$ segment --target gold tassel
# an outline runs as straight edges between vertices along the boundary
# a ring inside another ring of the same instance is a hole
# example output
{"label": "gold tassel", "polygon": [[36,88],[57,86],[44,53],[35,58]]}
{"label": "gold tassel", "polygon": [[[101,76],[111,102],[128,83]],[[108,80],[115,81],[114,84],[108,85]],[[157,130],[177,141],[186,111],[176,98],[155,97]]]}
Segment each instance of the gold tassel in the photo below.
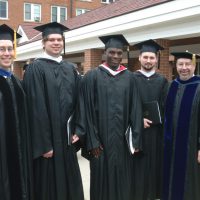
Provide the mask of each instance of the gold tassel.
{"label": "gold tassel", "polygon": [[193,65],[196,65],[196,55],[194,53],[192,56],[192,61]]}
{"label": "gold tassel", "polygon": [[17,36],[16,30],[14,30],[14,59],[16,59],[16,52],[17,44],[17,40],[16,36]]}

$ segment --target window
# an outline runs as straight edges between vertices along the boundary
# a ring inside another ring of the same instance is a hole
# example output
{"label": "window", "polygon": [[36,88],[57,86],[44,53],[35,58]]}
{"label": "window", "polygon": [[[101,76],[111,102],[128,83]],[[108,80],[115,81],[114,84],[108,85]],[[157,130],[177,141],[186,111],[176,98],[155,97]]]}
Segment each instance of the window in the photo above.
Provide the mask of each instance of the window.
{"label": "window", "polygon": [[67,8],[65,7],[52,6],[51,9],[51,21],[54,22],[62,22],[66,20],[67,18]]}
{"label": "window", "polygon": [[76,9],[76,16],[83,14],[90,11],[91,10],[83,9]]}
{"label": "window", "polygon": [[115,0],[101,0],[102,3],[111,3],[115,2]]}
{"label": "window", "polygon": [[40,22],[41,20],[41,5],[37,4],[25,3],[24,6],[24,20],[27,21],[31,21]]}
{"label": "window", "polygon": [[0,0],[0,18],[8,18],[8,1],[6,0]]}

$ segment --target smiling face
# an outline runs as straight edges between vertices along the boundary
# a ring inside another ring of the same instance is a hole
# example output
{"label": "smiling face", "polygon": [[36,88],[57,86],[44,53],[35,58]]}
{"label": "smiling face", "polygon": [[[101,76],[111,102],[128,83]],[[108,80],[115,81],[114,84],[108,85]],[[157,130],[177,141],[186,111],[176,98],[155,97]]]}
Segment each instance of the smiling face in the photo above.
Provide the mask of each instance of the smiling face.
{"label": "smiling face", "polygon": [[13,42],[10,40],[0,40],[0,67],[1,67],[5,69],[7,69],[11,67],[14,57],[14,55]]}
{"label": "smiling face", "polygon": [[185,58],[179,58],[176,63],[177,72],[178,72],[180,79],[185,81],[190,79],[193,75],[195,70],[195,65],[193,64],[191,59]]}
{"label": "smiling face", "polygon": [[155,66],[156,68],[157,62],[157,57],[155,53],[151,52],[142,52],[139,57],[139,60],[141,64],[141,69],[148,72],[154,69]]}
{"label": "smiling face", "polygon": [[49,36],[43,40],[43,44],[45,52],[49,55],[54,57],[58,57],[60,56],[63,49],[64,44],[63,37],[62,35],[58,34],[49,34],[51,35],[47,35]]}
{"label": "smiling face", "polygon": [[123,50],[122,49],[114,48],[109,48],[107,49],[106,49],[105,53],[106,57],[106,61],[109,66],[110,67],[114,69],[118,67],[120,64],[122,60],[123,52]]}

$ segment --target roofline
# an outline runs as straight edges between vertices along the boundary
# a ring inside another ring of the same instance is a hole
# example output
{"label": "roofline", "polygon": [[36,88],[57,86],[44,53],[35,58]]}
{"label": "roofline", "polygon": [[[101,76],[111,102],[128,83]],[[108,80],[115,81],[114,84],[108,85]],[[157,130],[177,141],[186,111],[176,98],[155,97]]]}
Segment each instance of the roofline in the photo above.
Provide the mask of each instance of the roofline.
{"label": "roofline", "polygon": [[[196,37],[200,35],[200,24],[199,20],[200,14],[199,10],[200,8],[200,1],[192,1],[188,6],[188,0],[184,0],[180,1],[171,1],[165,4],[161,4],[134,12],[123,15],[82,27],[78,29],[74,29],[65,33],[66,43],[66,53],[72,54],[73,53],[83,52],[85,49],[98,48],[103,48],[104,46],[97,37],[104,35],[120,33],[124,35],[130,44],[132,45],[143,40],[150,39],[162,38],[169,39],[179,39],[183,38]],[[41,42],[39,46],[39,40],[34,42],[18,47],[19,57],[18,55],[18,60],[37,55],[41,52]]]}
{"label": "roofline", "polygon": [[[75,28],[70,29],[70,30],[74,30],[80,28],[90,25],[100,22],[111,19],[117,17],[125,15],[131,13],[146,9],[150,8],[151,7],[158,6],[158,5],[167,3],[171,1],[176,1],[174,0],[168,0],[168,1],[156,3],[152,5],[147,6],[142,8],[135,9],[134,11],[129,11],[122,14],[115,15],[104,19],[93,22],[80,26],[79,26]],[[65,22],[64,23],[67,27],[67,22],[71,21],[70,20],[70,19]],[[96,10],[93,10],[89,12],[93,12]],[[84,15],[86,15],[89,13],[84,13]],[[76,17],[81,17],[81,15],[80,15]]]}

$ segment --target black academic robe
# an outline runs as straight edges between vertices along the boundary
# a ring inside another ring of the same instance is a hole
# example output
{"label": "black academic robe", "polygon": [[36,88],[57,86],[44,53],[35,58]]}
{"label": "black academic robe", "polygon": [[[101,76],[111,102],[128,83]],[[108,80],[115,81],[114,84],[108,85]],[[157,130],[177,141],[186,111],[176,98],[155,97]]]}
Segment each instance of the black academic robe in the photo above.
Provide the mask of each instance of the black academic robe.
{"label": "black academic robe", "polygon": [[5,156],[7,153],[6,149],[6,145],[5,140],[6,142],[5,120],[5,116],[4,105],[2,93],[0,91],[0,159],[0,172],[1,170],[0,179],[0,199],[4,199],[6,200],[10,198],[9,196],[10,194],[9,188],[7,182],[8,184],[8,170],[6,156]]}
{"label": "black academic robe", "polygon": [[[72,141],[68,141],[67,128],[67,121],[73,113],[75,109],[77,98],[78,83],[79,77],[73,65],[67,62],[63,62],[59,63],[55,61],[41,58],[36,60],[32,63],[29,66],[25,73],[23,83],[27,95],[29,116],[31,131],[31,135],[33,148],[35,188],[36,200],[83,200],[83,193],[81,177],[75,149],[73,145],[67,145]],[[53,157],[48,159],[43,157],[43,154],[48,152],[53,149]]]}
{"label": "black academic robe", "polygon": [[197,161],[197,153],[200,149],[200,81],[200,77],[195,76],[190,79],[186,81],[181,81],[179,78],[173,81],[170,87],[166,101],[165,123],[164,142],[164,170],[163,195],[162,200],[200,200],[200,165]]}
{"label": "black academic robe", "polygon": [[102,145],[103,150],[100,157],[96,158],[91,156],[90,159],[91,180],[90,185],[90,200],[130,200],[132,196],[132,184],[133,186],[132,177],[132,164],[131,160],[132,156],[129,152],[125,134],[128,125],[131,125],[133,134],[132,143],[135,148],[140,148],[140,134],[142,123],[141,108],[141,104],[136,84],[131,72],[127,70],[121,72],[115,76],[114,76],[106,69],[100,66],[90,71],[83,77],[80,94],[80,114],[76,129],[76,133],[79,135],[85,135],[85,141],[87,152]]}
{"label": "black academic robe", "polygon": [[[26,103],[25,94],[22,88],[20,81],[12,75],[8,77],[0,76],[0,92],[2,93],[1,104],[1,118],[0,141],[1,144],[0,149],[0,153],[1,157],[0,164],[1,171],[0,176],[0,199],[7,200],[32,200],[33,198],[32,168],[32,157],[29,134],[29,129],[27,119],[27,110]],[[2,109],[5,111],[2,113]]]}
{"label": "black academic robe", "polygon": [[[149,128],[143,129],[142,134],[142,151],[138,153],[134,157],[134,171],[135,175],[134,176],[135,179],[134,192],[135,190],[133,200],[140,200],[155,199],[159,199],[161,194],[162,168],[163,130],[163,126],[159,124],[157,125],[153,125]],[[136,80],[138,85],[140,96],[141,96],[142,104],[153,101],[158,101],[161,113],[163,113],[164,105],[164,101],[167,91],[167,79],[160,74],[156,73],[149,77],[147,77],[140,72],[141,71],[137,71],[133,73],[136,77]]]}

